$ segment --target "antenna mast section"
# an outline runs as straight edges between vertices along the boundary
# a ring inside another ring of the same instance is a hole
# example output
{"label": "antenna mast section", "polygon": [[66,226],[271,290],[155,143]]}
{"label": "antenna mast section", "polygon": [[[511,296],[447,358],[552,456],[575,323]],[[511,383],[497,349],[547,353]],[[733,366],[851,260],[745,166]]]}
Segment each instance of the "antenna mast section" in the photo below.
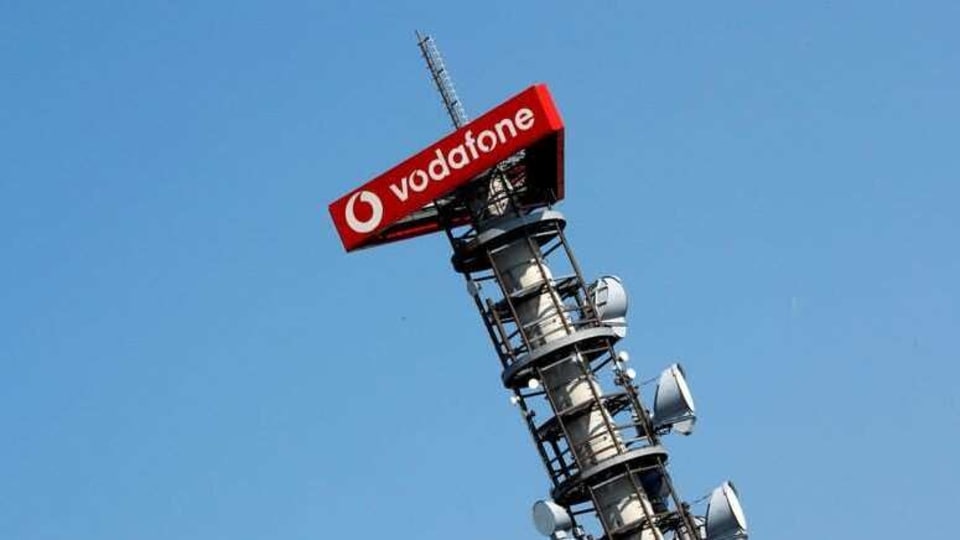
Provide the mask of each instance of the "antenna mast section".
{"label": "antenna mast section", "polygon": [[441,96],[444,105],[455,128],[459,128],[469,121],[466,113],[457,95],[451,79],[446,69],[439,51],[431,37],[416,31],[418,45],[430,71],[433,80]]}
{"label": "antenna mast section", "polygon": [[456,131],[398,166],[330,205],[331,214],[347,250],[442,231],[446,233],[452,249],[452,268],[462,275],[503,369],[501,380],[527,427],[550,481],[550,498],[535,503],[532,514],[538,531],[554,540],[747,540],[747,524],[733,483],[726,482],[712,492],[704,514],[694,514],[691,506],[680,497],[667,470],[669,454],[661,439],[671,432],[691,434],[697,416],[683,369],[675,363],[661,373],[650,409],[642,402],[635,369],[626,366],[630,356],[614,347],[627,333],[627,295],[620,278],[606,275],[588,284],[565,236],[566,217],[552,205],[563,198],[563,125],[545,85],[534,85],[470,123],[435,44],[429,36],[416,32],[418,45]]}

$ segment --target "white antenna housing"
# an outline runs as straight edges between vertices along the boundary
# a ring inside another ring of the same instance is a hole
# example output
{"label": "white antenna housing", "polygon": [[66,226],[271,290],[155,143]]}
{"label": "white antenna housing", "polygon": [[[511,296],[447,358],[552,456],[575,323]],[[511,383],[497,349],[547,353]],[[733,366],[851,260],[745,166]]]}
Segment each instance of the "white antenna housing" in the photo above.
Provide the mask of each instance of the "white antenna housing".
{"label": "white antenna housing", "polygon": [[744,539],[748,538],[746,518],[736,490],[732,482],[728,481],[713,490],[708,504],[705,529],[707,540],[723,540]]}
{"label": "white antenna housing", "polygon": [[658,429],[672,429],[684,435],[692,434],[696,420],[695,408],[692,394],[686,381],[684,370],[680,364],[675,363],[663,371],[660,376],[654,400],[654,407],[653,424]]}
{"label": "white antenna housing", "polygon": [[572,520],[568,512],[564,508],[550,500],[540,500],[535,503],[532,510],[533,518],[536,529],[542,534],[556,540],[567,537],[567,533],[572,527]]}

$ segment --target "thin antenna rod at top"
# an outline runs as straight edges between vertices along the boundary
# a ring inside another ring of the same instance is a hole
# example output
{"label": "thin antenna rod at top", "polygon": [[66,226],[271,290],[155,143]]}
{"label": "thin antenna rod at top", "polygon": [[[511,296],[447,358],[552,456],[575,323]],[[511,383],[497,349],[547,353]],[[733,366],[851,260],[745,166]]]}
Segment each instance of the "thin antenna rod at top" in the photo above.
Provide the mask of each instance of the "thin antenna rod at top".
{"label": "thin antenna rod at top", "polygon": [[459,128],[468,122],[468,117],[457,95],[451,79],[445,67],[439,51],[431,37],[416,31],[418,45],[430,71],[431,75],[448,113],[455,128]]}

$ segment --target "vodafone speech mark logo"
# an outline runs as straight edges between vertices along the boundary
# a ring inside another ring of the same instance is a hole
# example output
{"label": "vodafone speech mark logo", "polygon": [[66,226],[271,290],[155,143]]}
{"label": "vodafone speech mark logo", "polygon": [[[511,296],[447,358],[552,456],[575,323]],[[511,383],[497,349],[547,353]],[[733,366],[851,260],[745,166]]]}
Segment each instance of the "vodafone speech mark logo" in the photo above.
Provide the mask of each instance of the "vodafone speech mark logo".
{"label": "vodafone speech mark logo", "polygon": [[[356,193],[350,197],[346,205],[345,212],[345,217],[347,225],[355,232],[363,234],[371,232],[377,228],[382,220],[383,216],[383,205],[381,199],[375,194],[369,191],[363,190]],[[358,198],[370,207],[370,217],[365,220],[358,219],[356,213],[355,204]]]}
{"label": "vodafone speech mark logo", "polygon": [[363,246],[386,228],[440,197],[452,191],[501,161],[547,136],[562,132],[562,126],[545,86],[537,85],[529,88],[370,181],[355,191],[335,201],[328,208],[347,251]]}

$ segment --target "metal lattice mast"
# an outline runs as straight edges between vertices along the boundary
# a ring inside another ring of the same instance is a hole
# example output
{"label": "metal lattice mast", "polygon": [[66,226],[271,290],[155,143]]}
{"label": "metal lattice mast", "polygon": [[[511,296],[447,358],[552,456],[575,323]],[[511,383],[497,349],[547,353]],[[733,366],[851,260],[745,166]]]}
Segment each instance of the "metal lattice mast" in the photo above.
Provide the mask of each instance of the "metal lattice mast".
{"label": "metal lattice mast", "polygon": [[455,128],[459,128],[468,122],[468,117],[457,95],[452,82],[445,67],[441,56],[432,38],[417,31],[416,34],[418,45],[430,71],[433,80]]}
{"label": "metal lattice mast", "polygon": [[[625,332],[603,319],[604,302],[596,284],[588,286],[564,234],[566,219],[548,203],[523,204],[521,195],[528,184],[525,170],[508,160],[484,178],[478,179],[457,191],[452,200],[467,204],[470,223],[454,225],[444,214],[457,202],[439,201],[436,206],[453,250],[453,266],[464,278],[503,367],[502,380],[527,425],[552,484],[552,500],[540,509],[570,522],[569,531],[578,540],[594,538],[576,519],[594,514],[606,540],[664,540],[663,531],[673,531],[677,540],[701,540],[703,519],[693,516],[674,488],[666,467],[668,455],[659,438],[670,428],[654,422],[642,401],[631,370],[624,367],[625,356],[613,347]],[[436,45],[430,37],[417,32],[418,44],[453,125],[458,129],[468,120]],[[619,280],[604,282],[604,287],[619,286]],[[603,387],[617,386],[621,390],[609,391]],[[543,531],[558,540],[564,536]]]}

